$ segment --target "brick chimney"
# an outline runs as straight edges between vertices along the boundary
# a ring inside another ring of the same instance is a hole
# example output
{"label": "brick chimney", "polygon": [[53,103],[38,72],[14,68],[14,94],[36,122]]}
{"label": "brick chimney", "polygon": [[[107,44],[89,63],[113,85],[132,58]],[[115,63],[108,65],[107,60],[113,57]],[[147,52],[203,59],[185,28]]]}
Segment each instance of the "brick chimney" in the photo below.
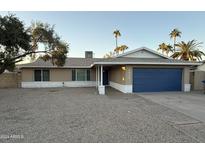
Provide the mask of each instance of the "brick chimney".
{"label": "brick chimney", "polygon": [[93,58],[93,51],[85,51],[85,58]]}

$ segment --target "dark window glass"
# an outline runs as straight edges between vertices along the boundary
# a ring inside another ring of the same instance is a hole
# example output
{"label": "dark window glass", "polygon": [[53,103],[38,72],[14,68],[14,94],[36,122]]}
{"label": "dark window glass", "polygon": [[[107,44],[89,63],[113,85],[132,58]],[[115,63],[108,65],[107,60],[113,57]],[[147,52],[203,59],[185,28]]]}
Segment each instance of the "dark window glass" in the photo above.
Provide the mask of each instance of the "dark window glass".
{"label": "dark window glass", "polygon": [[76,75],[77,73],[77,81],[86,81],[86,70],[84,69],[78,69],[75,71],[77,71]]}
{"label": "dark window glass", "polygon": [[43,81],[49,81],[50,79],[50,75],[49,70],[42,70],[43,72]]}
{"label": "dark window glass", "polygon": [[34,70],[34,80],[37,81],[41,81],[41,70]]}
{"label": "dark window glass", "polygon": [[87,73],[87,81],[90,81],[90,70],[88,68]]}
{"label": "dark window glass", "polygon": [[88,69],[73,69],[72,72],[72,81],[90,81],[90,70]]}
{"label": "dark window glass", "polygon": [[72,81],[75,81],[76,79],[76,72],[74,68],[72,71]]}

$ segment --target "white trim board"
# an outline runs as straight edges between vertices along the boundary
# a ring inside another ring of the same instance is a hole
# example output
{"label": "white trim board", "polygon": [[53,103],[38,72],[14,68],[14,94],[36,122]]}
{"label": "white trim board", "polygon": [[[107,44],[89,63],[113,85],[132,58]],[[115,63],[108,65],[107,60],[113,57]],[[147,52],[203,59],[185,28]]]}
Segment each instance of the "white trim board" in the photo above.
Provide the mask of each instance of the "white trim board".
{"label": "white trim board", "polygon": [[195,66],[203,64],[201,63],[181,63],[183,62],[177,63],[173,63],[159,62],[94,62],[94,65],[112,65],[110,64],[117,65],[125,65],[127,64],[132,65],[137,64],[141,65],[139,64],[148,65],[181,65],[185,66],[183,65],[187,66],[192,65],[197,65]]}
{"label": "white trim board", "polygon": [[64,82],[64,87],[95,87],[96,85],[96,81],[68,81]]}
{"label": "white trim board", "polygon": [[42,81],[37,82],[33,81],[35,82],[21,82],[21,87],[24,88],[46,88],[59,87],[63,87],[63,82],[54,82],[44,81],[40,82]]}
{"label": "white trim board", "polygon": [[184,84],[184,89],[181,90],[185,92],[190,92],[191,88],[191,84]]}
{"label": "white trim board", "polygon": [[65,66],[59,67],[61,66],[57,67],[59,66],[17,66],[20,68],[48,68],[61,69],[71,69],[75,68],[73,69],[78,68],[87,68],[88,69],[92,67],[92,65],[88,66]]}
{"label": "white trim board", "polygon": [[133,92],[132,88],[133,90],[132,85],[124,85],[110,81],[111,82],[109,82],[111,87],[116,89],[124,93],[132,93]]}
{"label": "white trim board", "polygon": [[58,82],[46,81],[38,82],[32,81],[34,82],[21,82],[21,87],[24,88],[45,88],[60,87],[92,87],[96,86],[96,81],[68,81],[64,82],[62,81]]}

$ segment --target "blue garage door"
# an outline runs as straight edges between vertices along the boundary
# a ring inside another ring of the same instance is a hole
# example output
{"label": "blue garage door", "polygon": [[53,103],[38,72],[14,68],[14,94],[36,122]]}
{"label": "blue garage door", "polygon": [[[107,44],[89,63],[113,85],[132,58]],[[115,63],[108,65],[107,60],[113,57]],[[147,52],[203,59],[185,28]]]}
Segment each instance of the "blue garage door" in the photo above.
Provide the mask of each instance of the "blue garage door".
{"label": "blue garage door", "polygon": [[181,91],[182,81],[182,69],[160,69],[156,68],[152,69],[148,69],[134,68],[133,71],[133,92],[151,92],[170,91]]}

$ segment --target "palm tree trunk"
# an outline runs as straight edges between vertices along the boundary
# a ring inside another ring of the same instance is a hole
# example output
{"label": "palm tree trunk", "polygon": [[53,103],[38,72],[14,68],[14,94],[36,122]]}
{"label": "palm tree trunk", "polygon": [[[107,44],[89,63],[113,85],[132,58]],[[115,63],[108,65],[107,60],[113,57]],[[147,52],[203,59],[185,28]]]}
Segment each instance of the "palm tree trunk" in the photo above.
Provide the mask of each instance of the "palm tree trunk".
{"label": "palm tree trunk", "polygon": [[117,36],[116,39],[116,49],[118,47],[117,40]]}
{"label": "palm tree trunk", "polygon": [[174,53],[175,51],[175,47],[176,41],[176,37],[174,37]]}

